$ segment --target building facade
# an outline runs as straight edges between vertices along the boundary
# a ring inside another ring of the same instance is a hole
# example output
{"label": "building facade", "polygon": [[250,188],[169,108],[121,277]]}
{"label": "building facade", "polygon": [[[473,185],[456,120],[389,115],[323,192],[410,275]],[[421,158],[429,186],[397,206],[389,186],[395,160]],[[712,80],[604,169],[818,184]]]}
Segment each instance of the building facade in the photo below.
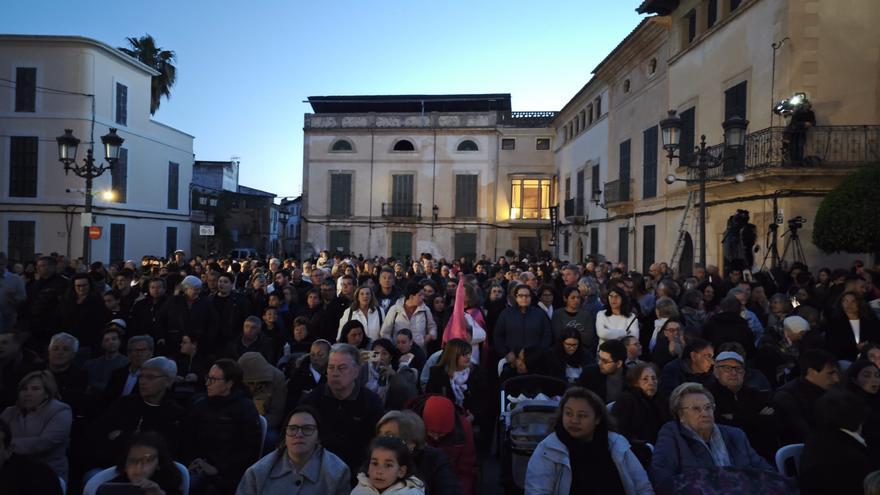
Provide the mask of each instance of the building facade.
{"label": "building facade", "polygon": [[190,250],[188,185],[192,178],[193,136],[150,119],[150,80],[157,72],[100,41],[72,36],[0,35],[0,129],[0,229],[1,249],[7,251],[12,261],[30,261],[36,253],[59,253],[75,258],[84,256],[87,239],[82,219],[85,180],[64,172],[54,139],[69,128],[81,141],[77,158],[81,162],[91,141],[96,142],[96,164],[103,162],[99,137],[115,127],[124,140],[118,164],[94,181],[93,192],[113,190],[112,201],[96,193],[93,210],[94,225],[102,227],[102,238],[91,241],[91,261],[116,262],[148,255],[166,255],[177,249]]}
{"label": "building facade", "polygon": [[358,97],[340,96],[309,98],[314,112],[305,116],[303,197],[302,256],[310,256],[325,248],[335,252],[402,258],[428,253],[444,258],[504,255],[507,251],[533,253],[549,248],[550,208],[557,202],[553,150],[554,133],[549,124],[556,112],[510,112],[510,94],[462,95]]}

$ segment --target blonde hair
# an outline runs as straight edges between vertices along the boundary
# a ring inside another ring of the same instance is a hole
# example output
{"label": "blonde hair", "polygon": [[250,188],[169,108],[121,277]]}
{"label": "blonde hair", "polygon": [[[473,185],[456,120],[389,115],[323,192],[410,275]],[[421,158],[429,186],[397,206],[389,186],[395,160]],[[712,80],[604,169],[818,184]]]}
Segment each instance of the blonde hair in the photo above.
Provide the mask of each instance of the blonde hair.
{"label": "blonde hair", "polygon": [[30,382],[34,380],[39,380],[48,395],[49,399],[59,399],[59,394],[56,380],[50,371],[46,370],[34,371],[27,374],[18,382],[18,390],[19,392]]}

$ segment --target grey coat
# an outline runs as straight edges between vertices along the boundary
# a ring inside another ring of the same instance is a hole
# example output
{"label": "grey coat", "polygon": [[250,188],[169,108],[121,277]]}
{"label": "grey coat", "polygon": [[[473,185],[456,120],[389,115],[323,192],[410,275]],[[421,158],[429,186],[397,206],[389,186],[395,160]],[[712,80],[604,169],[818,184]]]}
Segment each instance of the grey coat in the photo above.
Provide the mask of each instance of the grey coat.
{"label": "grey coat", "polygon": [[51,399],[39,407],[32,413],[23,416],[21,409],[16,406],[10,406],[0,414],[0,418],[9,425],[14,443],[13,453],[21,454],[48,465],[59,476],[66,480],[68,476],[68,465],[67,450],[69,443],[73,417],[70,406],[55,399]]}
{"label": "grey coat", "polygon": [[247,469],[238,486],[236,495],[347,495],[351,492],[349,468],[339,457],[319,446],[303,470],[296,476],[293,471],[293,467],[285,450],[275,450],[258,461]]}

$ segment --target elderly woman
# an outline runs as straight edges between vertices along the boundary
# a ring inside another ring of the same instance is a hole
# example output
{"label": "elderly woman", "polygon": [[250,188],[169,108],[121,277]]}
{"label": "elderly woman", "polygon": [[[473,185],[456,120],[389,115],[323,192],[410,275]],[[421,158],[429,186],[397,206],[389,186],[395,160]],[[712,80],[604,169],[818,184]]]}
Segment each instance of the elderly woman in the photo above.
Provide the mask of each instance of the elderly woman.
{"label": "elderly woman", "polygon": [[70,406],[58,400],[58,390],[52,374],[48,371],[34,371],[24,376],[18,384],[19,393],[16,405],[6,408],[0,416],[1,420],[8,424],[12,433],[13,453],[30,457],[35,460],[47,464],[60,477],[66,480],[68,476],[68,465],[67,450],[69,442],[73,417]]}
{"label": "elderly woman", "polygon": [[773,334],[778,338],[782,336],[783,332],[783,321],[792,314],[793,308],[790,300],[786,294],[780,293],[775,293],[769,300],[769,311],[767,324],[766,326],[768,334]]}
{"label": "elderly woman", "polygon": [[337,456],[320,445],[318,413],[310,406],[298,406],[289,415],[285,423],[284,438],[275,450],[258,461],[247,469],[238,486],[236,495],[267,495],[296,493],[302,495],[347,495],[350,491],[350,475],[348,466]]}
{"label": "elderly woman", "polygon": [[416,476],[426,484],[426,494],[431,495],[456,495],[462,493],[473,493],[473,487],[464,487],[456,476],[445,453],[441,450],[426,444],[426,431],[424,422],[416,413],[410,410],[391,410],[381,418],[376,427],[377,436],[388,436],[398,438],[404,441],[412,453],[416,464]]}
{"label": "elderly woman", "polygon": [[715,401],[711,393],[698,383],[686,382],[675,388],[670,398],[670,411],[675,421],[667,422],[660,430],[651,465],[651,477],[658,492],[668,493],[674,477],[695,470],[727,467],[759,469],[773,471],[772,467],[751,447],[745,434],[740,428],[716,424],[714,415]]}
{"label": "elderly woman", "polygon": [[369,340],[376,340],[379,336],[383,321],[383,317],[382,312],[379,307],[377,299],[372,289],[369,286],[363,285],[356,289],[353,301],[349,307],[345,309],[339,321],[337,341],[342,342],[341,336],[344,325],[354,319],[361,322],[365,330],[366,335]]}
{"label": "elderly woman", "polygon": [[631,449],[628,441],[621,435],[609,430],[610,417],[601,398],[589,390],[579,387],[568,389],[560,402],[554,432],[538,444],[527,465],[525,495],[562,495],[587,493],[632,495],[654,493],[646,472]]}
{"label": "elderly woman", "polygon": [[668,419],[665,404],[657,394],[658,378],[657,367],[652,363],[641,363],[628,368],[626,372],[626,388],[615,403],[611,414],[614,418],[618,427],[618,431],[633,442],[655,443],[661,426]]}

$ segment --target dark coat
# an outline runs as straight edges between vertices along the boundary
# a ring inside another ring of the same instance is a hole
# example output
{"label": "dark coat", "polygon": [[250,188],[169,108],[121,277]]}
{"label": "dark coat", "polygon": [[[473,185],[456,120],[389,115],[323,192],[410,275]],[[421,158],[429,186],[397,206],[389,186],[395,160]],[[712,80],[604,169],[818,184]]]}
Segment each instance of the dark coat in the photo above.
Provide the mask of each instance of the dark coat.
{"label": "dark coat", "polygon": [[319,385],[326,382],[326,374],[322,374],[319,380],[315,381],[314,377],[310,369],[311,364],[310,360],[310,356],[306,355],[295,363],[291,362],[288,366],[288,377],[287,386],[288,390],[287,397],[287,405],[286,410],[291,410],[296,407],[303,395],[309,393]]}
{"label": "dark coat", "polygon": [[276,349],[276,345],[274,341],[265,334],[261,332],[256,340],[249,345],[244,344],[240,336],[229,342],[225,355],[236,361],[246,352],[257,352],[263,355],[268,363],[273,364],[277,362]]}
{"label": "dark coat", "polygon": [[58,477],[52,469],[28,456],[12,454],[3,464],[0,474],[0,486],[3,490],[3,495],[62,495]]}
{"label": "dark coat", "polygon": [[57,331],[61,323],[58,305],[61,298],[65,293],[69,283],[68,279],[56,273],[46,279],[33,280],[26,285],[27,298],[25,304],[20,313],[22,317],[22,324],[32,333],[28,344],[33,344],[35,349],[43,350],[48,343],[51,335]]}
{"label": "dark coat", "polygon": [[[108,404],[123,396],[122,395],[123,390],[128,378],[130,370],[130,366],[124,366],[111,373],[111,375],[107,385],[103,393],[103,401]],[[138,385],[136,383],[130,395],[139,395]]]}
{"label": "dark coat", "polygon": [[180,426],[187,412],[167,393],[158,407],[146,404],[141,397],[134,395],[121,397],[113,403],[93,426],[89,442],[94,442],[91,450],[94,454],[93,467],[114,465],[123,454],[127,443],[137,431],[158,431],[168,442],[173,454],[178,454],[177,441],[179,440]]}
{"label": "dark coat", "polygon": [[694,382],[702,384],[706,383],[711,377],[711,373],[699,374],[695,374],[688,370],[684,362],[681,358],[677,358],[664,366],[659,377],[658,388],[658,394],[662,397],[668,398],[676,387],[686,382]]}
{"label": "dark coat", "polygon": [[18,398],[18,383],[24,376],[32,371],[43,369],[45,366],[36,353],[28,349],[22,347],[19,354],[6,363],[0,363],[0,409],[4,409],[7,407],[15,404]]}
{"label": "dark coat", "polygon": [[63,328],[78,339],[81,347],[88,347],[91,351],[91,357],[95,357],[100,354],[104,328],[110,314],[101,298],[97,296],[90,296],[81,304],[77,304],[75,299],[63,298],[60,303],[59,310]]}
{"label": "dark coat", "polygon": [[524,346],[535,345],[547,349],[551,347],[553,343],[550,321],[542,310],[533,306],[529,306],[524,314],[519,308],[511,307],[504,310],[499,317],[494,329],[494,348],[498,357],[505,357],[509,352],[518,353]]}
{"label": "dark coat", "polygon": [[776,451],[779,446],[777,428],[777,419],[775,414],[764,415],[759,412],[772,405],[770,393],[761,391],[746,384],[736,394],[722,385],[716,380],[712,379],[706,384],[706,388],[713,394],[716,403],[715,416],[717,423],[738,427],[744,431],[755,450],[766,459],[773,459]]}
{"label": "dark coat", "polygon": [[608,402],[614,399],[609,399],[607,391],[607,376],[601,373],[598,364],[591,364],[591,365],[584,367],[582,373],[577,381],[577,385],[584,387],[596,393],[604,401]]}
{"label": "dark coat", "polygon": [[241,334],[244,322],[247,317],[254,314],[249,301],[246,297],[237,293],[233,292],[224,298],[215,293],[207,298],[217,313],[219,320],[219,331],[218,338],[223,342],[230,342],[237,336]]}
{"label": "dark coat", "polygon": [[732,312],[720,312],[710,317],[705,324],[703,328],[703,338],[711,343],[716,350],[724,343],[731,342],[736,342],[743,346],[748,356],[751,357],[755,355],[755,337],[746,320],[736,313]]}
{"label": "dark coat", "polygon": [[165,340],[166,349],[177,349],[184,334],[193,334],[198,336],[200,349],[210,354],[219,355],[226,344],[219,337],[219,317],[210,302],[204,297],[200,297],[190,305],[184,295],[176,295],[169,299],[162,309],[160,318],[164,332],[162,336]]}
{"label": "dark coat", "polygon": [[[827,349],[831,352],[840,360],[855,361],[859,353],[854,334],[848,320],[845,316],[836,316],[829,320],[826,329],[826,341]],[[880,321],[872,315],[860,319],[860,330],[859,343],[868,342],[880,343]]]}
{"label": "dark coat", "polygon": [[817,330],[808,330],[797,342],[791,345],[782,337],[774,333],[768,332],[761,338],[758,344],[756,364],[756,368],[762,372],[770,382],[771,386],[777,388],[800,375],[798,364],[799,357],[808,350],[818,348],[825,349],[824,336]]}
{"label": "dark coat", "polygon": [[800,490],[803,495],[823,495],[827,494],[844,495],[860,495],[864,493],[862,482],[867,475],[877,467],[870,464],[866,447],[846,433],[837,429],[824,428],[812,432],[806,441],[800,464],[799,475]]}
{"label": "dark coat", "polygon": [[782,444],[803,443],[811,430],[816,426],[814,411],[815,402],[826,392],[822,388],[809,382],[805,378],[801,377],[780,387],[776,392],[772,401],[778,417],[780,426],[779,430]]}
{"label": "dark coat", "polygon": [[336,338],[339,328],[339,323],[345,310],[349,308],[351,304],[351,300],[343,296],[337,296],[326,307],[321,329],[317,338],[322,338],[331,342],[336,342]]}
{"label": "dark coat", "polygon": [[332,425],[332,427],[320,429],[321,444],[339,457],[348,465],[352,475],[352,485],[364,461],[367,448],[374,435],[375,427],[384,412],[381,397],[366,388],[361,387],[354,396],[344,400],[336,399],[330,392],[325,382],[301,398],[300,404],[309,405],[317,409],[323,424]]}
{"label": "dark coat", "polygon": [[425,446],[415,450],[413,454],[416,466],[416,476],[426,484],[426,495],[458,495],[461,491],[461,486],[445,453],[440,449],[429,446]]}
{"label": "dark coat", "polygon": [[[488,400],[490,396],[485,375],[480,368],[472,364],[467,383],[468,388],[465,392],[462,407],[478,418],[484,418],[488,410],[489,404]],[[443,395],[455,403],[456,399],[450,383],[450,377],[441,366],[432,366],[429,370],[429,378],[425,388],[425,393]]]}
{"label": "dark coat", "polygon": [[668,405],[656,393],[653,398],[646,396],[641,390],[628,388],[621,395],[615,403],[610,414],[615,418],[617,425],[617,431],[627,437],[630,442],[639,442],[656,443],[658,433],[661,427],[669,418]]}
{"label": "dark coat", "polygon": [[239,394],[235,394],[225,397],[214,397],[200,396],[195,399],[185,420],[182,431],[184,438],[182,447],[183,457],[188,463],[197,458],[202,458],[220,471],[211,484],[221,487],[223,493],[232,493],[239,482],[246,469],[260,457],[260,447],[262,440],[259,415],[252,401]]}
{"label": "dark coat", "polygon": [[[150,335],[156,340],[164,337],[160,319],[162,308],[169,298],[166,295],[155,299],[148,295],[146,297],[136,302],[131,311],[128,322],[127,333],[130,336],[143,335]],[[170,349],[171,352],[176,351],[176,349]]]}

